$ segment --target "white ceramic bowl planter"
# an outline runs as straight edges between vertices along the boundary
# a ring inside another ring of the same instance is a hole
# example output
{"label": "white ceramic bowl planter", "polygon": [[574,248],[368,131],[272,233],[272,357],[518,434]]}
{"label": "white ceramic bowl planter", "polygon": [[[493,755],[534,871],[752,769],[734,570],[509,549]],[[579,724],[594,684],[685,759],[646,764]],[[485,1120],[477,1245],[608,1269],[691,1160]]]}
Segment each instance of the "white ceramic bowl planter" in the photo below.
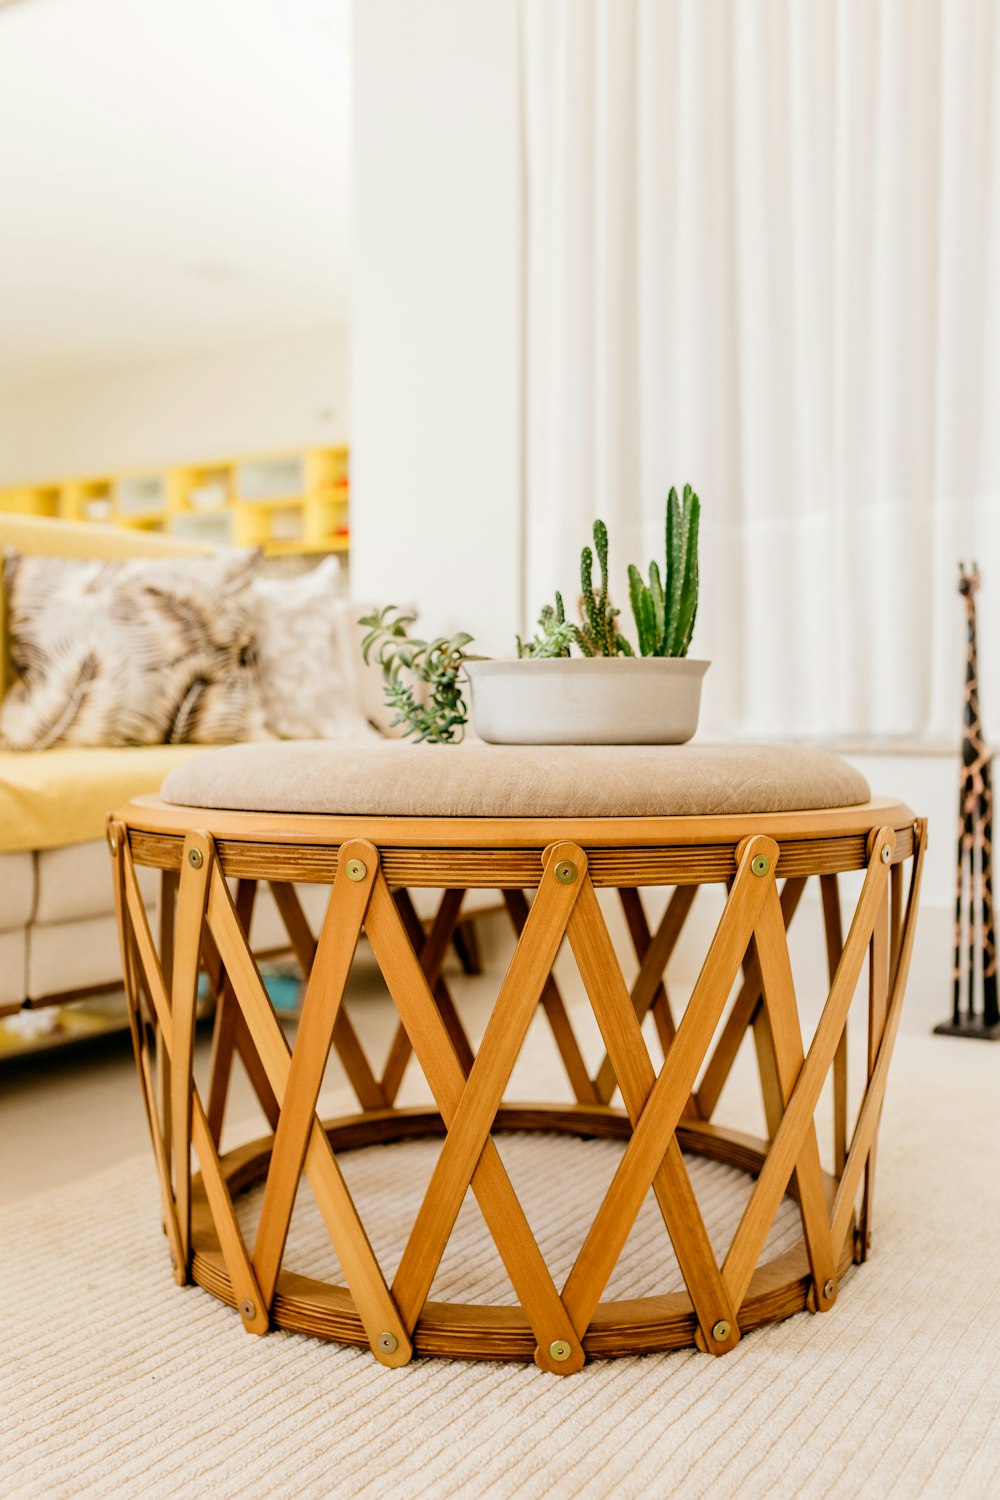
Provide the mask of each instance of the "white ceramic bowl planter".
{"label": "white ceramic bowl planter", "polygon": [[697,729],[702,683],[709,661],[666,657],[568,658],[465,661],[470,684],[472,719],[477,734],[487,742],[509,744],[679,744],[688,741]]}

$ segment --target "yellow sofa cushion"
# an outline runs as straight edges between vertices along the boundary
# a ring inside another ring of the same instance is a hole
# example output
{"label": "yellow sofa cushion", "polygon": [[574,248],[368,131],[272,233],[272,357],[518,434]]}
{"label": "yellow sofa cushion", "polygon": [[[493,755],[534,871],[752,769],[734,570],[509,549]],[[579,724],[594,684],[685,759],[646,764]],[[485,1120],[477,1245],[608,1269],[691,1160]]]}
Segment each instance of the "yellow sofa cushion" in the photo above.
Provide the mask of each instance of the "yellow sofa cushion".
{"label": "yellow sofa cushion", "polygon": [[0,851],[41,850],[93,840],[103,835],[106,816],[137,795],[157,792],[167,773],[190,757],[205,751],[198,745],[159,745],[153,746],[110,748],[57,747],[39,752],[0,752]]}

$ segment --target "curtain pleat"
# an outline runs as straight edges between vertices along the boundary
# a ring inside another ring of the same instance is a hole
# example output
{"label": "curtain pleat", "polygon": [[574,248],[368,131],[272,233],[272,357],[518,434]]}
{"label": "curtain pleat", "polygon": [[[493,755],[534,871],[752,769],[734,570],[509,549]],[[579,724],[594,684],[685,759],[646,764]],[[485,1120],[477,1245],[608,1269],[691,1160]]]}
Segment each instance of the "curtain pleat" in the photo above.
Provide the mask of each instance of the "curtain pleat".
{"label": "curtain pleat", "polygon": [[982,703],[1000,734],[1000,6],[994,0],[582,0],[526,0],[523,10],[526,171],[526,599],[535,613],[557,587],[576,600],[578,555],[598,514],[611,527],[613,580],[626,618],[625,564],[663,557],[663,505],[669,484],[693,483],[703,498],[702,599],[693,652],[714,662],[706,682],[705,727],[740,734],[949,736],[958,732],[964,615],[955,590],[957,560],[977,555],[985,578],[980,600]]}

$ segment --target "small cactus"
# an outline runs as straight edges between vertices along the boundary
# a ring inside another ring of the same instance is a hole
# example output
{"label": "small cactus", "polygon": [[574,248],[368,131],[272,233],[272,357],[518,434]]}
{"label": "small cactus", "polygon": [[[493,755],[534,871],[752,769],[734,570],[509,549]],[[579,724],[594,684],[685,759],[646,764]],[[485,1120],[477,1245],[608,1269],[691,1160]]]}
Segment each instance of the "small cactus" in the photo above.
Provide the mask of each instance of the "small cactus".
{"label": "small cactus", "polygon": [[562,594],[555,592],[555,606],[547,603],[541,611],[538,622],[540,633],[526,643],[520,636],[515,636],[518,659],[532,659],[569,657],[571,644],[575,643],[579,634],[578,628],[566,619]]}
{"label": "small cactus", "polygon": [[648,586],[633,563],[628,570],[631,607],[636,624],[640,653],[644,656],[684,657],[689,649],[697,611],[699,579],[698,568],[698,544],[700,501],[689,485],[685,485],[682,501],[671,487],[666,507],[666,535],[665,582],[655,561],[650,564],[650,580]]}
{"label": "small cactus", "polygon": [[620,611],[610,603],[608,589],[608,532],[604,522],[598,519],[593,526],[594,545],[597,556],[601,580],[599,593],[595,592],[593,585],[593,569],[594,555],[589,546],[585,546],[581,554],[581,608],[584,620],[579,643],[584,655],[610,657],[634,654],[630,643],[620,634],[615,623]]}

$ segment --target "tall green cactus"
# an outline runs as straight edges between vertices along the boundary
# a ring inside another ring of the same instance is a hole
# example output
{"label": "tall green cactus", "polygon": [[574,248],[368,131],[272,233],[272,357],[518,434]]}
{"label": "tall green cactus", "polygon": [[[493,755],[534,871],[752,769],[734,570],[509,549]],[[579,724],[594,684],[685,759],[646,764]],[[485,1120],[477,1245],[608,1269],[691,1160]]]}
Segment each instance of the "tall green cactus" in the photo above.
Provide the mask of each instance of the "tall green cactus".
{"label": "tall green cactus", "polygon": [[640,653],[644,656],[684,657],[689,649],[697,611],[699,579],[698,568],[698,544],[700,501],[689,485],[684,485],[682,501],[673,486],[669,493],[666,510],[665,583],[655,562],[650,563],[650,580],[647,586],[635,564],[630,564],[628,572],[631,605],[637,628]]}

